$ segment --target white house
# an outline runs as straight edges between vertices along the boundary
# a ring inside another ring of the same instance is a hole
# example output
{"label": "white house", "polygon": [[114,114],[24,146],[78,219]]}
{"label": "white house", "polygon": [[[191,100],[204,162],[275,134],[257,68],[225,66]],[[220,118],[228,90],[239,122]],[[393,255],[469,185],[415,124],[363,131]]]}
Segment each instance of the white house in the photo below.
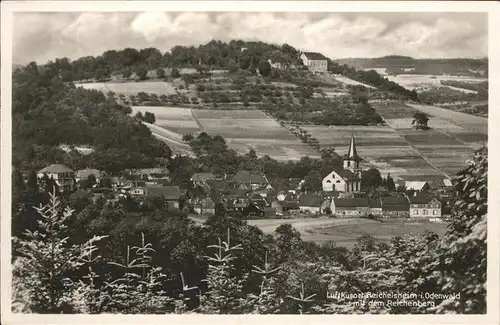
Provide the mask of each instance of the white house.
{"label": "white house", "polygon": [[53,179],[59,188],[59,191],[64,192],[72,192],[75,188],[75,172],[69,168],[64,165],[60,164],[53,164],[42,169],[37,172],[37,178],[42,180],[46,174],[49,179]]}
{"label": "white house", "polygon": [[300,57],[303,61],[304,65],[308,67],[309,71],[316,72],[327,72],[327,58],[321,54],[320,53],[312,52],[303,52]]}
{"label": "white house", "polygon": [[417,195],[419,196],[409,197],[410,205],[410,218],[441,218],[442,214],[442,204],[437,198],[433,197],[428,197],[421,195]]}
{"label": "white house", "polygon": [[338,169],[333,171],[322,179],[322,185],[323,191],[328,192],[333,191],[346,193],[357,192],[361,190],[361,170],[359,166],[360,160],[361,160],[357,153],[355,141],[353,135],[348,152],[344,160],[343,165],[344,169],[342,170]]}

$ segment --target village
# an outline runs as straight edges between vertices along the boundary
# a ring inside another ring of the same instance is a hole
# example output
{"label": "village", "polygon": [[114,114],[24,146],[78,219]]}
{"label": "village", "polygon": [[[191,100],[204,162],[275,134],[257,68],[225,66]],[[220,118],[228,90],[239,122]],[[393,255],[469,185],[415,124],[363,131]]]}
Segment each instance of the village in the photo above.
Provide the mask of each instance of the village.
{"label": "village", "polygon": [[339,218],[369,218],[376,219],[393,218],[406,219],[410,218],[440,222],[450,215],[450,201],[453,190],[452,180],[442,177],[434,180],[408,181],[396,180],[397,189],[390,190],[387,186],[381,185],[370,193],[362,191],[360,162],[362,158],[358,156],[354,135],[349,145],[348,153],[343,159],[343,169],[334,169],[322,179],[322,191],[307,191],[303,189],[304,179],[294,178],[284,180],[285,187],[272,183],[262,172],[242,170],[233,175],[216,175],[206,172],[196,173],[191,176],[192,189],[184,189],[177,186],[168,185],[170,180],[168,168],[152,168],[128,170],[120,177],[110,177],[99,170],[90,168],[74,171],[62,164],[53,164],[38,171],[37,176],[41,182],[48,179],[54,180],[61,192],[72,192],[77,191],[90,192],[94,202],[102,198],[111,204],[127,197],[140,202],[147,198],[159,198],[165,201],[169,209],[176,209],[195,215],[209,216],[215,214],[217,205],[234,216],[246,219],[298,218],[316,216],[327,216]]}

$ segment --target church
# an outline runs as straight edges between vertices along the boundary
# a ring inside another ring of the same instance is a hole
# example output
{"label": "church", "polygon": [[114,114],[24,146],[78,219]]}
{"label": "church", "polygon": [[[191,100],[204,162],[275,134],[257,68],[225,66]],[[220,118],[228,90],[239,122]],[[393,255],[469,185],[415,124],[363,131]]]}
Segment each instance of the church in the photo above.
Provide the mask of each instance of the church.
{"label": "church", "polygon": [[343,169],[334,170],[323,179],[322,184],[323,191],[329,192],[330,191],[345,193],[359,192],[361,189],[361,174],[362,170],[359,166],[361,159],[358,155],[357,152],[354,136],[352,136],[348,152],[343,161]]}

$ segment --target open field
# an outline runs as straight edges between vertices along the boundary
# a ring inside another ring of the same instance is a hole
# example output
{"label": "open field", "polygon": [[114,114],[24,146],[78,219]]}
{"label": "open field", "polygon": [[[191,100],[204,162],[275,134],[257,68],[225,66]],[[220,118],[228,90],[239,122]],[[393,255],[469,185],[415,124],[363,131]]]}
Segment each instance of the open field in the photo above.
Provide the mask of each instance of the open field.
{"label": "open field", "polygon": [[[431,118],[428,123],[429,128],[445,131],[453,131],[451,130],[460,131],[464,129],[461,127],[447,120],[436,118]],[[402,129],[408,129],[413,127],[412,123],[413,119],[412,117],[408,117],[404,118],[388,118],[384,121],[391,127],[397,130]]]}
{"label": "open field", "polygon": [[165,94],[176,94],[175,88],[173,84],[161,81],[142,81],[140,82],[109,82],[105,83],[101,82],[76,84],[77,87],[82,87],[86,89],[93,89],[101,91],[105,93],[112,91],[119,94],[124,94],[128,95],[132,94],[136,94],[140,92],[150,93],[154,93],[158,95]]}
{"label": "open field", "polygon": [[427,230],[431,231],[441,236],[446,233],[447,228],[445,223],[436,223],[424,221],[417,221],[409,220],[405,221],[395,220],[384,220],[384,222],[379,222],[373,221],[369,223],[364,223],[339,224],[330,226],[316,227],[302,231],[303,240],[311,241],[319,243],[331,240],[336,242],[338,246],[343,246],[348,248],[352,248],[356,242],[357,238],[365,234],[372,235],[377,243],[389,243],[392,237],[397,236],[402,236],[406,234],[414,234],[423,233]]}
{"label": "open field", "polygon": [[278,123],[270,118],[252,119],[203,119],[197,118],[203,126],[204,131],[210,134],[218,134],[225,138],[229,138],[236,139],[241,138],[248,139],[255,138],[272,139],[277,141],[282,140],[295,140],[296,138]]}
{"label": "open field", "polygon": [[[350,249],[356,242],[357,238],[365,234],[373,236],[378,243],[388,243],[393,236],[402,236],[406,234],[412,234],[423,233],[427,230],[431,231],[441,236],[445,233],[447,229],[445,223],[436,223],[420,220],[385,220],[381,222],[361,218],[341,219],[324,217],[312,218],[285,219],[273,219],[247,220],[248,224],[256,226],[262,230],[265,234],[273,234],[277,227],[283,224],[290,224],[301,233],[301,238],[306,241],[312,241],[318,243],[329,241],[334,241],[340,246],[344,246]],[[207,218],[199,215],[189,217],[198,224],[202,224]]]}

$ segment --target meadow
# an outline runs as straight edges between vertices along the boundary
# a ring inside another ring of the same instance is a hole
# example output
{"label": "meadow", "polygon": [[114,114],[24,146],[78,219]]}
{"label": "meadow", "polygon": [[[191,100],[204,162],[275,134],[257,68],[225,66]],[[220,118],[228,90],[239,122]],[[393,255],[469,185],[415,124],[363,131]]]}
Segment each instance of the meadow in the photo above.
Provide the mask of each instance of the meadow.
{"label": "meadow", "polygon": [[335,225],[327,227],[315,227],[301,232],[303,240],[319,243],[332,240],[339,246],[343,246],[350,249],[353,247],[359,237],[363,235],[372,235],[377,243],[389,243],[392,237],[397,236],[403,236],[409,234],[423,233],[428,230],[442,236],[446,233],[447,227],[445,223],[438,223],[416,220],[384,220],[382,223],[377,221]]}
{"label": "meadow", "polygon": [[447,229],[445,223],[435,223],[422,220],[384,220],[381,222],[361,218],[343,219],[320,217],[318,218],[277,219],[248,220],[248,224],[258,226],[265,234],[272,234],[279,225],[287,223],[290,224],[301,233],[301,238],[306,241],[311,241],[319,243],[332,240],[336,242],[338,246],[344,246],[348,248],[352,248],[358,238],[365,234],[373,236],[378,243],[387,243],[393,236],[402,236],[408,234],[424,233],[427,229],[441,236],[445,233]]}

